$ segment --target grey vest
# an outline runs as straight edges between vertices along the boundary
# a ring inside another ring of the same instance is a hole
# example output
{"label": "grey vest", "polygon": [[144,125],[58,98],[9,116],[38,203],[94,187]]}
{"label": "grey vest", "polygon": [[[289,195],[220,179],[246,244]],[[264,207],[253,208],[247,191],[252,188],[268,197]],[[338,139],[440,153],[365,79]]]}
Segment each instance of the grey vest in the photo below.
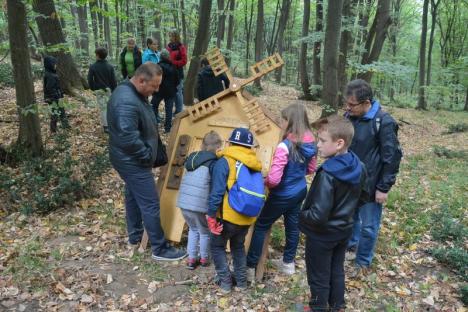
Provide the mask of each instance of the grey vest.
{"label": "grey vest", "polygon": [[210,190],[210,186],[211,178],[208,166],[203,165],[193,171],[186,171],[182,178],[176,207],[197,212],[206,213],[208,208],[208,201]]}

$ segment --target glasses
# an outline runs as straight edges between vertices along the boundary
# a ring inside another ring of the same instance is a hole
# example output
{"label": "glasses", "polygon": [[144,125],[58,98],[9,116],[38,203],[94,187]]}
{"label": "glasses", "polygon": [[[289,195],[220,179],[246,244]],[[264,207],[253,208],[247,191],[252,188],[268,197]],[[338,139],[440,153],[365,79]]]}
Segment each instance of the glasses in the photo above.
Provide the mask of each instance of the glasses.
{"label": "glasses", "polygon": [[368,100],[361,101],[357,103],[353,103],[348,101],[345,99],[343,99],[343,105],[346,107],[354,108],[362,104]]}

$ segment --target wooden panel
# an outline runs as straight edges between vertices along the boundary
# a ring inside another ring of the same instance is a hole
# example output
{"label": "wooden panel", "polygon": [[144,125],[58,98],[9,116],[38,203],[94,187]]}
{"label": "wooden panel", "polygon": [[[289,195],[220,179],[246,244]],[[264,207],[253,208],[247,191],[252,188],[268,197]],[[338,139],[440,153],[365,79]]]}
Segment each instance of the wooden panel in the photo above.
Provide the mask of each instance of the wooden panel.
{"label": "wooden panel", "polygon": [[185,160],[188,155],[188,153],[190,146],[191,137],[188,135],[181,135],[176,146],[176,151],[174,155],[168,177],[167,188],[174,189],[179,189],[180,183],[183,175],[184,165]]}

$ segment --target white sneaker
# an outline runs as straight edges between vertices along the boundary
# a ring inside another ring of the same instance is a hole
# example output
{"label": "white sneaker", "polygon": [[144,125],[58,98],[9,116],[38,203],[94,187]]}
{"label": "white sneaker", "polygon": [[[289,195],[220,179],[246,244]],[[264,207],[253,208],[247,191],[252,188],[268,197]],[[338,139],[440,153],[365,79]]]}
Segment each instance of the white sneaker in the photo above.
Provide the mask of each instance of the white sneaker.
{"label": "white sneaker", "polygon": [[255,268],[251,268],[247,267],[247,282],[249,283],[253,283],[255,280]]}
{"label": "white sneaker", "polygon": [[273,265],[281,272],[287,275],[291,275],[295,274],[295,262],[287,263],[283,262],[283,260],[282,259],[278,259],[276,260],[272,260]]}

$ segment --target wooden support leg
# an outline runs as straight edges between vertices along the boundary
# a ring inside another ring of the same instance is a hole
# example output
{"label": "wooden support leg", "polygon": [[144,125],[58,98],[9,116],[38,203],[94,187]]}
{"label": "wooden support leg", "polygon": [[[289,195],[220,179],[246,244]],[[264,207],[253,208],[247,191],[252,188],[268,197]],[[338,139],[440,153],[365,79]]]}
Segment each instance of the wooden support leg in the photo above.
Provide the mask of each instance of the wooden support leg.
{"label": "wooden support leg", "polygon": [[265,265],[268,258],[270,239],[271,241],[271,227],[266,233],[261,256],[257,265],[255,279],[258,283],[262,281],[265,270]]}
{"label": "wooden support leg", "polygon": [[140,244],[138,251],[140,253],[144,253],[148,243],[148,236],[146,231],[145,229]]}

